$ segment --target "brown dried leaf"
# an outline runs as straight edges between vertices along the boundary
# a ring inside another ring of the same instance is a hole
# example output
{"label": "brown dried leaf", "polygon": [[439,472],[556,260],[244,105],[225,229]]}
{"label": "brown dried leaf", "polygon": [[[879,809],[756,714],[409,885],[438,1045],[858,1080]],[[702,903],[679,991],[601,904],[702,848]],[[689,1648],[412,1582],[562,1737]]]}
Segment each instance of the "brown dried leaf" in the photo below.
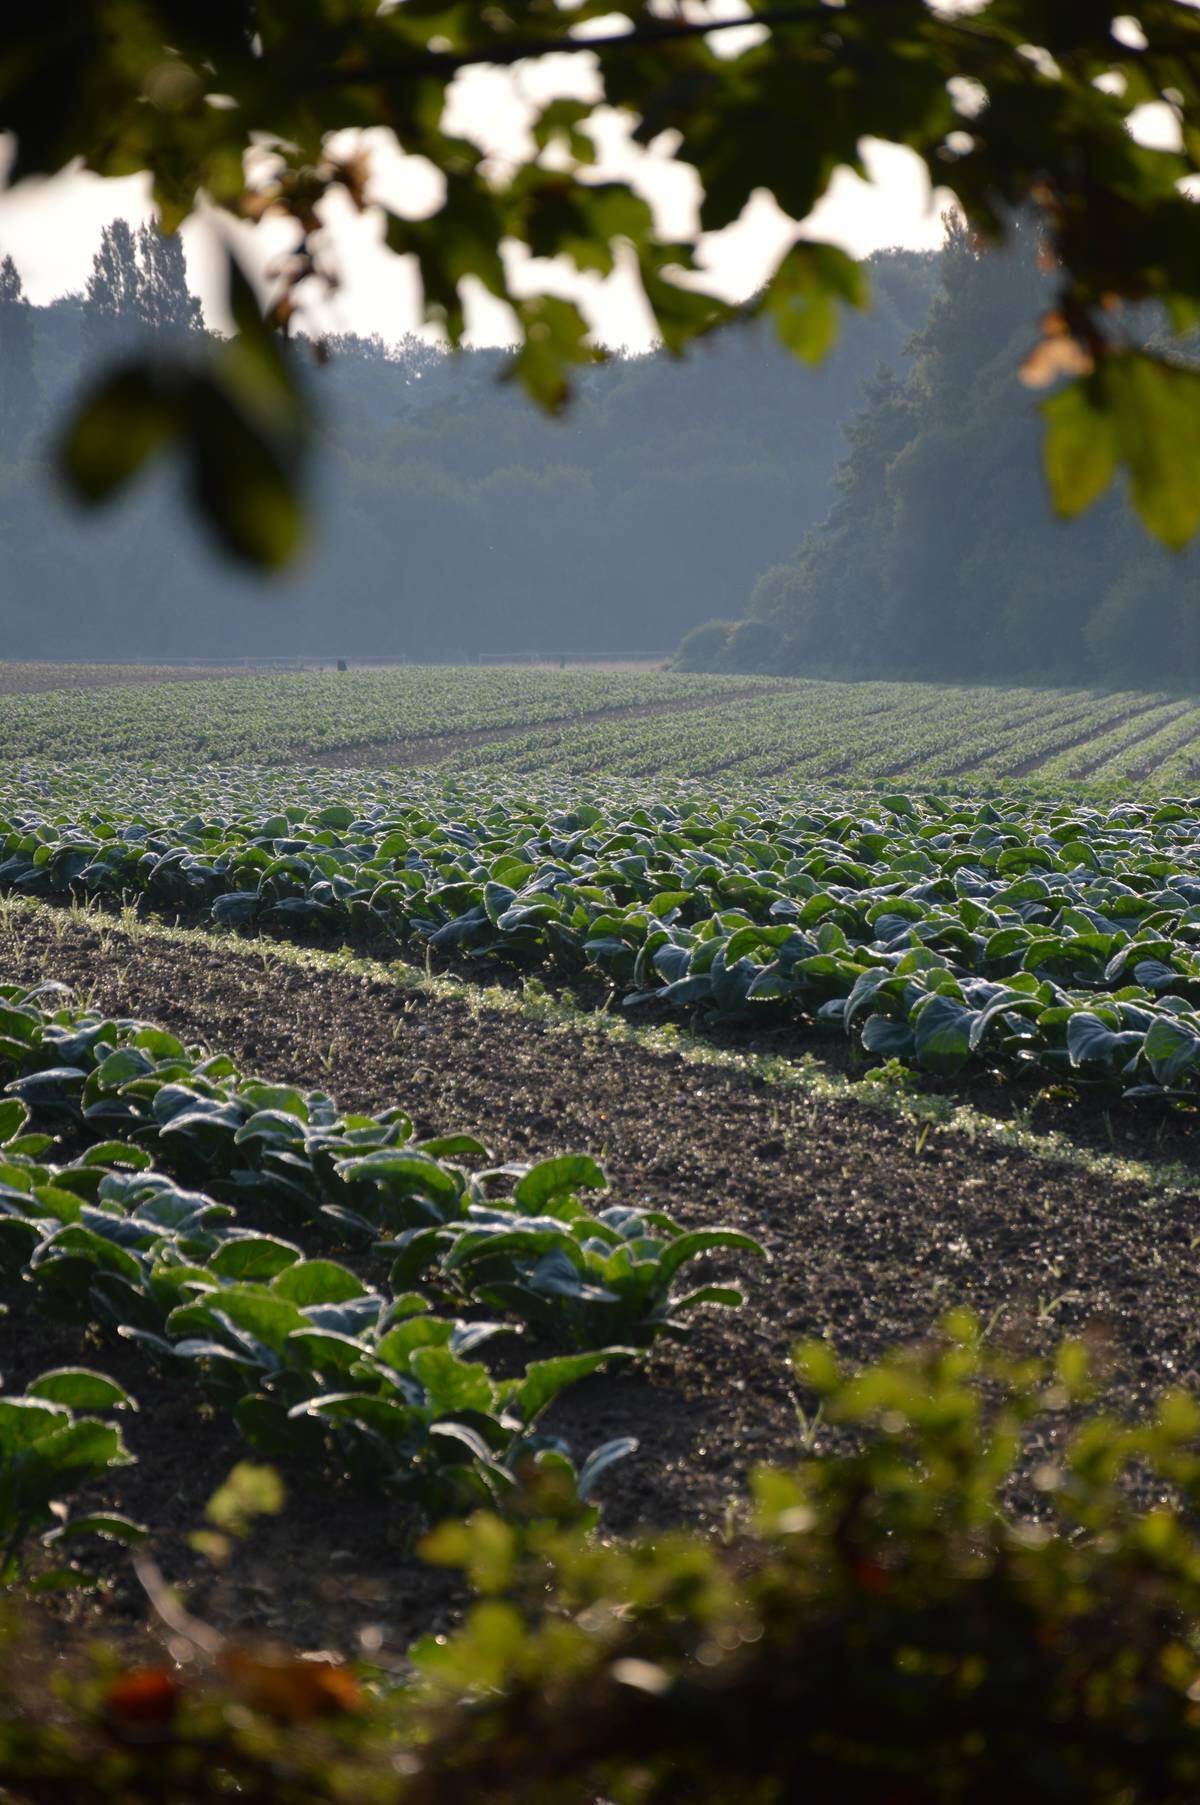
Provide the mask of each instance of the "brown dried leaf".
{"label": "brown dried leaf", "polygon": [[1061,377],[1090,375],[1095,369],[1095,359],[1089,348],[1080,340],[1072,336],[1052,336],[1043,339],[1027,356],[1020,367],[1019,376],[1022,383],[1028,388],[1042,388],[1048,386]]}
{"label": "brown dried leaf", "polygon": [[362,1705],[362,1693],[354,1677],[332,1659],[307,1659],[273,1648],[231,1644],[221,1654],[220,1665],[227,1683],[249,1706],[279,1722],[294,1723],[320,1716],[357,1711]]}
{"label": "brown dried leaf", "polygon": [[166,1668],[148,1667],[129,1670],[110,1687],[104,1698],[103,1709],[109,1728],[118,1735],[140,1737],[151,1731],[165,1728],[171,1721],[179,1701],[181,1688],[175,1676]]}

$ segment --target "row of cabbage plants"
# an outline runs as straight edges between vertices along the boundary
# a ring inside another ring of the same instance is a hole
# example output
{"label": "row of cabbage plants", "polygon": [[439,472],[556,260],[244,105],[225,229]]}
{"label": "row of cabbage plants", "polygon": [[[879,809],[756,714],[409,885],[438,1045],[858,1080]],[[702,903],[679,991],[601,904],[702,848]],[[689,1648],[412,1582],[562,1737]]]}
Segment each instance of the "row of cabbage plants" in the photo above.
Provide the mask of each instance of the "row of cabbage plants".
{"label": "row of cabbage plants", "polygon": [[[806,1020],[854,1035],[868,1053],[899,1057],[943,1077],[982,1062],[1145,1096],[1192,1096],[1200,1080],[1200,799],[1119,808],[956,801],[901,794],[795,804],[762,794],[703,801],[683,796],[647,805],[627,790],[596,801],[548,784],[535,799],[509,789],[472,797],[451,784],[310,786],[308,800],[280,807],[281,779],[263,780],[260,809],[253,777],[213,778],[204,808],[172,809],[167,789],[134,780],[130,805],[87,803],[79,786],[61,807],[24,794],[0,819],[0,883],[28,895],[134,896],[223,924],[383,936],[462,960],[501,959],[523,967],[605,979],[630,1008],[647,1002],[729,1021]],[[219,806],[224,781],[237,808]]]}
{"label": "row of cabbage plants", "polygon": [[509,730],[642,707],[690,705],[762,686],[762,679],[652,671],[593,671],[469,666],[359,668],[347,672],[265,673],[189,683],[144,684],[7,695],[0,727],[0,758],[61,757],[66,746],[72,757],[117,757],[188,765],[200,757],[260,760],[382,743],[400,745],[488,729]]}
{"label": "row of cabbage plants", "polygon": [[500,776],[620,777],[629,780],[657,774],[676,782],[714,776],[720,781],[834,781],[848,784],[896,780],[924,784],[954,781],[1063,780],[1080,778],[1142,741],[1153,742],[1169,722],[1175,736],[1149,751],[1148,780],[1161,789],[1156,762],[1172,757],[1170,782],[1186,782],[1197,751],[1173,757],[1183,741],[1200,737],[1200,714],[1193,702],[1147,693],[985,688],[890,682],[840,683],[816,681],[736,703],[644,718],[535,727],[492,744],[462,748],[442,768],[465,777],[481,770]]}
{"label": "row of cabbage plants", "polygon": [[[530,1457],[567,1466],[569,1451],[537,1425],[562,1389],[601,1366],[636,1357],[659,1333],[686,1334],[688,1316],[702,1303],[738,1305],[741,1294],[727,1286],[678,1287],[688,1265],[719,1247],[762,1252],[750,1238],[717,1228],[686,1233],[662,1213],[610,1205],[589,1213],[578,1194],[604,1191],[604,1174],[587,1156],[561,1156],[527,1168],[478,1166],[487,1150],[464,1134],[416,1144],[405,1114],[345,1115],[327,1095],[242,1077],[227,1056],[210,1056],[152,1025],[77,1010],[54,984],[31,992],[0,985],[0,1071],[9,1075],[0,1115],[0,1267],[9,1285],[30,1286],[41,1313],[109,1328],[170,1373],[188,1374],[226,1407],[253,1448],[276,1456],[301,1454],[385,1485],[427,1514],[486,1499],[501,1504]],[[519,1367],[508,1353],[497,1368],[481,1355],[499,1337],[528,1329],[564,1350]],[[575,1478],[582,1495],[630,1442],[622,1440],[593,1451]],[[54,1164],[49,1127],[66,1125],[87,1150]],[[266,1232],[252,1220],[264,1205],[295,1224],[294,1233]],[[32,1405],[9,1399],[15,1412],[28,1425]]]}
{"label": "row of cabbage plants", "polygon": [[1200,720],[1194,699],[1156,693],[953,686],[924,683],[797,680],[764,685],[763,678],[678,673],[446,667],[232,677],[186,684],[146,684],[8,697],[0,730],[0,753],[9,761],[27,757],[121,758],[191,770],[199,759],[271,761],[301,757],[391,757],[400,764],[436,754],[451,772],[640,778],[652,774],[680,782],[706,777],[871,783],[890,778],[923,784],[960,779],[1119,780],[1132,770],[1158,790],[1194,783]]}

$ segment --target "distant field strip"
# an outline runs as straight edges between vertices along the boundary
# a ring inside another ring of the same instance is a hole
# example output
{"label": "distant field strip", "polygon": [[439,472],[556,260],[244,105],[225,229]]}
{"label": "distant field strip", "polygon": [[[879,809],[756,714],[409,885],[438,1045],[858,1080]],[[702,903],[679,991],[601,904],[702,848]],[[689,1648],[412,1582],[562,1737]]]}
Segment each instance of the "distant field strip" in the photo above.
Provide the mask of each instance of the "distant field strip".
{"label": "distant field strip", "polygon": [[1123,773],[1123,762],[1145,744],[1169,728],[1177,727],[1181,720],[1195,714],[1191,703],[1175,701],[1139,710],[1067,748],[1054,757],[1038,762],[1034,767],[1039,778],[1049,781],[1090,777],[1105,765],[1116,765],[1114,774]]}
{"label": "distant field strip", "polygon": [[0,758],[127,758],[181,764],[199,761],[317,759],[327,752],[475,734],[482,730],[530,727],[553,721],[564,725],[587,715],[763,691],[764,679],[674,673],[555,671],[492,667],[397,667],[359,671],[249,675],[184,684],[134,684],[70,693],[12,695],[0,715]]}
{"label": "distant field strip", "polygon": [[0,662],[0,695],[7,696],[79,689],[105,688],[183,682],[210,681],[245,675],[245,667],[120,665],[48,662]]}
{"label": "distant field strip", "polygon": [[1190,710],[1183,718],[1172,723],[1150,739],[1141,741],[1129,751],[1118,754],[1091,773],[1093,779],[1102,780],[1118,776],[1138,781],[1153,773],[1159,785],[1189,787],[1195,781],[1200,751],[1200,711]]}
{"label": "distant field strip", "polygon": [[[331,768],[356,769],[375,767],[383,769],[412,768],[435,765],[462,754],[475,752],[479,747],[500,745],[526,737],[525,725],[480,728],[464,732],[348,747],[320,753],[320,763]],[[701,694],[596,708],[574,716],[569,723],[573,732],[586,731],[594,722],[613,729],[621,722],[675,714],[743,706],[747,700],[779,693],[779,682],[737,689],[715,695],[708,688]]]}
{"label": "distant field strip", "polygon": [[789,786],[907,783],[944,787],[1017,783],[1078,794],[1171,793],[1200,788],[1200,699],[1156,692],[951,686],[908,682],[844,682],[663,672],[409,666],[346,672],[278,673],[6,695],[0,717],[0,758],[12,761],[126,760],[177,769],[238,763],[361,768],[435,766],[449,776],[669,779]]}
{"label": "distant field strip", "polygon": [[545,772],[571,778],[609,774],[635,779],[655,776],[808,782],[903,780],[942,784],[957,778],[995,783],[1013,779],[1074,789],[1134,782],[1157,790],[1194,783],[1200,764],[1200,703],[1146,692],[975,688],[903,683],[799,682],[774,694],[741,697],[736,707],[698,707],[668,716],[563,727],[533,727],[494,746],[475,746],[445,761],[443,771],[489,770],[515,776]]}

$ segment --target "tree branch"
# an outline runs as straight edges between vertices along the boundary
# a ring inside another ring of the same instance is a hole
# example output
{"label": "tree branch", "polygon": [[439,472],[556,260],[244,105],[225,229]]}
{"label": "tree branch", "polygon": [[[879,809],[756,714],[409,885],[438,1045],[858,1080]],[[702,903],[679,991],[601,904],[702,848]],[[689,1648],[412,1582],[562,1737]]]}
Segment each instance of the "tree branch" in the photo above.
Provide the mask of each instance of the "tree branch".
{"label": "tree branch", "polygon": [[451,75],[464,68],[479,65],[507,66],[522,60],[553,54],[603,53],[705,37],[750,26],[763,26],[770,30],[795,25],[826,22],[835,27],[839,20],[865,10],[883,9],[899,0],[857,0],[857,5],[812,4],[773,7],[749,16],[702,21],[660,20],[607,36],[521,39],[508,42],[498,39],[487,47],[461,51],[419,50],[397,60],[329,72],[314,84],[322,89],[376,85],[424,74]]}

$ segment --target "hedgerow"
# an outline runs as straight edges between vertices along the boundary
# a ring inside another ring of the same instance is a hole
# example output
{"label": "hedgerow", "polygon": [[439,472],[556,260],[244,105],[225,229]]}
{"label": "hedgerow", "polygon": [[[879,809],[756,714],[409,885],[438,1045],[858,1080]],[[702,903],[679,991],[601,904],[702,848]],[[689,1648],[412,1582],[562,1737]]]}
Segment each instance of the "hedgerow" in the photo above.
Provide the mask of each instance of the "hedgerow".
{"label": "hedgerow", "polygon": [[475,1596],[459,1631],[415,1645],[404,1681],[210,1637],[189,1665],[123,1672],[110,1654],[74,1685],[50,1690],[33,1641],[15,1637],[0,1658],[0,1781],[14,1800],[384,1800],[410,1805],[453,1799],[657,1805],[861,1799],[876,1805],[999,1805],[1017,1796],[1044,1805],[1185,1805],[1200,1791],[1200,1407],[1182,1392],[1163,1396],[1139,1426],[1106,1415],[1079,1343],[1044,1361],[987,1348],[973,1319],[956,1312],[929,1344],[894,1352],[861,1373],[844,1373],[825,1343],[797,1351],[797,1381],[820,1400],[838,1445],[830,1452],[753,1476],[753,1521],[727,1542],[679,1532],[608,1541],[551,1472],[532,1476],[520,1511],[505,1519],[485,1511],[434,1530],[424,1547],[430,1561],[464,1569]]}

